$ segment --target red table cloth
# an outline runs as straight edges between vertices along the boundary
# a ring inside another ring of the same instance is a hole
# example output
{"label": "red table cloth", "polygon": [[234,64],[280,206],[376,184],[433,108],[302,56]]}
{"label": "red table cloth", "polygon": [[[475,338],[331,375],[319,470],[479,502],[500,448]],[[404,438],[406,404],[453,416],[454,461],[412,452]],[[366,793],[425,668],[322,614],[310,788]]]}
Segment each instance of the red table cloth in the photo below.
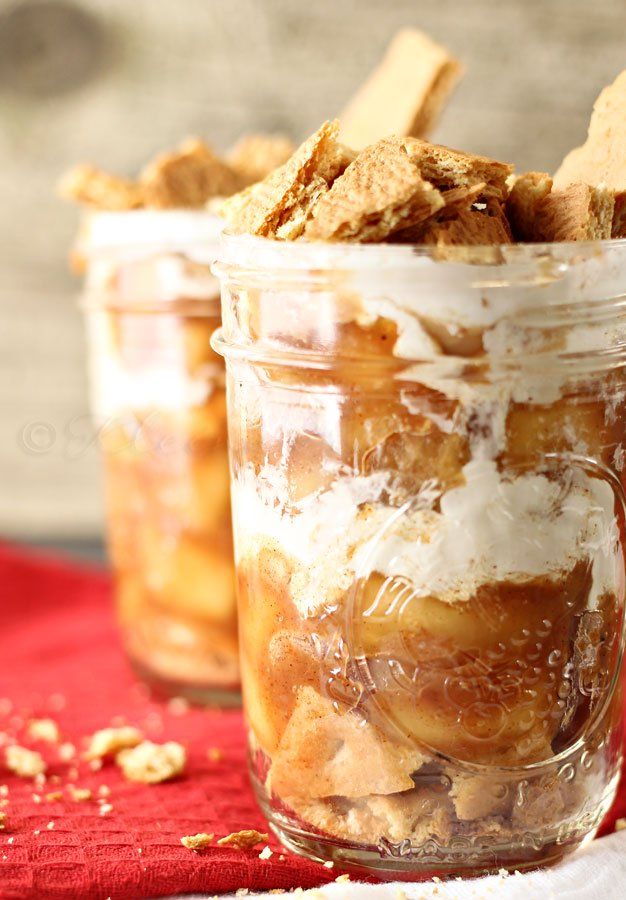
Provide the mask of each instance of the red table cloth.
{"label": "red table cloth", "polygon": [[[41,751],[48,763],[47,782],[42,787],[6,771],[0,762],[0,802],[6,800],[7,829],[0,832],[0,898],[96,898],[116,900],[163,896],[187,892],[221,893],[244,887],[254,890],[316,886],[334,879],[338,873],[290,854],[270,838],[272,857],[260,860],[259,849],[244,851],[212,846],[196,854],[180,845],[181,836],[203,832],[215,833],[216,838],[243,829],[267,830],[249,785],[245,764],[244,730],[240,711],[187,709],[183,703],[155,701],[133,675],[123,657],[116,632],[108,577],[99,571],[0,546],[0,742],[14,741]],[[96,772],[80,756],[86,736],[101,728],[122,723],[136,725],[153,741],[177,740],[188,748],[188,765],[184,778],[152,786],[127,782],[116,767],[108,762]],[[24,733],[30,718],[53,718],[61,729],[63,741],[77,746],[78,757],[64,761],[58,745],[29,742]],[[93,791],[93,800],[47,799],[70,782]],[[602,830],[611,831],[616,818],[626,814],[626,791],[622,791]],[[209,748],[216,748],[221,754],[208,754]]]}

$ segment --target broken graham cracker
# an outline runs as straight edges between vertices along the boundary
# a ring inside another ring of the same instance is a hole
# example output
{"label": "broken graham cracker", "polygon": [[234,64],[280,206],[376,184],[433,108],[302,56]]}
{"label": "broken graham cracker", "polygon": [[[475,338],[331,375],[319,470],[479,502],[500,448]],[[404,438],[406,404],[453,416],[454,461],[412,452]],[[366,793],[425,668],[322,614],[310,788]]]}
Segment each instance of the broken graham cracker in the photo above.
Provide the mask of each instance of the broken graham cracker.
{"label": "broken graham cracker", "polygon": [[513,166],[490,158],[472,154],[410,137],[405,139],[405,145],[409,156],[418,168],[423,178],[441,190],[464,187],[468,188],[479,183],[484,183],[484,196],[492,196],[504,201],[508,195],[507,179],[513,174]]}
{"label": "broken graham cracker", "polygon": [[123,750],[116,755],[116,762],[127,779],[131,781],[148,784],[154,784],[169,780],[179,775],[184,771],[186,764],[186,750],[181,744],[171,741],[160,745],[149,741],[144,741],[133,748]]}
{"label": "broken graham cracker", "polygon": [[25,748],[18,745],[12,745],[5,748],[5,759],[6,767],[12,772],[20,777],[29,778],[35,778],[45,773],[47,767],[45,762],[40,753]]}
{"label": "broken graham cracker", "polygon": [[115,754],[124,749],[137,746],[143,739],[143,735],[140,730],[132,726],[124,726],[116,728],[112,727],[102,729],[96,732],[91,736],[89,745],[84,757],[89,760],[100,759],[109,755]]}
{"label": "broken graham cracker", "polygon": [[537,219],[541,205],[552,189],[552,179],[547,173],[535,172],[527,172],[514,179],[506,203],[506,212],[514,237],[519,241],[532,242],[543,239],[539,236]]}
{"label": "broken graham cracker", "polygon": [[540,204],[537,216],[537,233],[543,241],[578,241],[607,239],[611,237],[615,205],[615,194],[603,186],[591,188],[588,184],[577,183],[560,190],[553,190]]}
{"label": "broken graham cracker", "polygon": [[389,135],[410,135],[416,137],[428,137],[436,124],[447,100],[462,75],[462,66],[448,51],[421,31],[414,29],[404,29],[397,33],[391,42],[381,62],[354,97],[341,115],[341,139],[349,146],[359,150]]}
{"label": "broken graham cracker", "polygon": [[199,834],[185,836],[180,839],[182,845],[188,849],[196,851],[206,847],[214,840],[214,834],[210,833],[197,833]]}
{"label": "broken graham cracker", "polygon": [[333,184],[330,190],[320,198],[304,231],[304,237],[310,240],[375,242],[384,240],[395,231],[415,225],[429,218],[445,205],[441,193],[422,177],[416,166],[411,160],[401,138],[389,138],[380,141],[361,152],[357,158]]}
{"label": "broken graham cracker", "polygon": [[568,154],[554,176],[554,187],[560,190],[578,182],[595,187],[603,186],[615,193],[615,204],[612,237],[626,237],[626,69],[610,85],[603,89],[595,103],[585,143]]}
{"label": "broken graham cracker", "polygon": [[219,210],[236,231],[267,237],[294,240],[302,233],[313,205],[347,167],[353,157],[352,153],[337,142],[338,122],[325,123],[301,145],[287,162],[264,179],[225,201]]}
{"label": "broken graham cracker", "polygon": [[232,833],[217,840],[218,846],[227,846],[242,850],[251,849],[261,843],[267,842],[269,838],[268,833],[261,833],[252,829]]}
{"label": "broken graham cracker", "polygon": [[280,134],[250,134],[242,137],[233,147],[226,156],[226,161],[238,177],[242,188],[263,179],[276,168],[284,164],[292,155],[296,148],[290,139]]}
{"label": "broken graham cracker", "polygon": [[145,205],[157,209],[180,208],[202,208],[211,197],[230,195],[240,187],[238,176],[231,167],[217,156],[208,145],[198,139],[192,138],[185,141],[176,151],[159,155],[142,170],[139,179]]}
{"label": "broken graham cracker", "polygon": [[85,164],[76,166],[64,175],[59,184],[59,194],[65,199],[104,211],[125,211],[140,208],[144,203],[144,197],[142,187],[134,182],[105,172],[90,165]]}

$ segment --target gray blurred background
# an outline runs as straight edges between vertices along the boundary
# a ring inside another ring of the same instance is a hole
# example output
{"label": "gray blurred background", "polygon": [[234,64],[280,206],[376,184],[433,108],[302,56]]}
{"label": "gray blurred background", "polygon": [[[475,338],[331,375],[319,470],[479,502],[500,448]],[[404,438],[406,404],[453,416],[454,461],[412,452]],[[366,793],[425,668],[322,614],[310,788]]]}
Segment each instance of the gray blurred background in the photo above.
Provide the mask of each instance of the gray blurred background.
{"label": "gray blurred background", "polygon": [[54,184],[61,171],[76,161],[90,161],[121,174],[134,174],[150,155],[196,133],[223,150],[245,130],[285,131],[298,140],[316,128],[322,119],[336,114],[382,53],[394,30],[409,25],[423,28],[463,59],[468,71],[435,136],[443,142],[513,161],[522,169],[553,169],[568,149],[582,141],[594,97],[626,64],[626,0],[411,0],[66,0],[0,1],[0,535],[43,543],[67,543],[78,548],[99,538],[102,521],[97,453],[88,427],[82,323],[76,307],[78,285],[65,267],[76,222],[76,211],[55,198]]}

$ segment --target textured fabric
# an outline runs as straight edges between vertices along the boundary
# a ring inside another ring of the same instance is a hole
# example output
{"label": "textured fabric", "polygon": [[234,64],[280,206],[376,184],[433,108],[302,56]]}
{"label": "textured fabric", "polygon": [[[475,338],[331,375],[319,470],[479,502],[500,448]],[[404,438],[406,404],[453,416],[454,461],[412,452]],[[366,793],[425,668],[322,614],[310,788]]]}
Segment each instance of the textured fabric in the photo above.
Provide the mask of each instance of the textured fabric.
{"label": "textured fabric", "polygon": [[[258,859],[259,849],[244,852],[215,846],[196,854],[180,845],[181,836],[205,831],[220,836],[246,828],[268,830],[250,789],[246,770],[243,726],[240,711],[179,710],[175,705],[150,700],[125,663],[116,634],[108,579],[98,572],[0,547],[0,731],[42,752],[49,764],[47,783],[42,788],[6,772],[0,760],[0,784],[8,785],[7,830],[0,832],[0,898],[113,898],[146,898],[188,892],[231,892],[243,886],[256,889],[317,885],[334,878],[336,874],[281,850],[273,838],[269,843],[275,854],[268,860]],[[59,747],[25,740],[24,725],[30,717],[51,717],[58,722],[64,739],[84,751],[83,737],[100,728],[123,721],[139,726],[152,741],[177,740],[188,746],[188,774],[176,781],[150,786],[129,783],[110,762],[96,773],[82,760],[73,783],[97,793],[102,784],[110,788],[110,797],[100,799],[114,808],[101,815],[102,802],[46,801],[45,796],[71,781],[73,762],[59,762]],[[224,756],[218,762],[209,759],[207,748],[218,748]],[[45,797],[40,803],[33,802],[33,793]],[[53,775],[60,775],[62,784],[55,784]]]}
{"label": "textured fabric", "polygon": [[[180,836],[205,831],[220,836],[245,828],[267,829],[247,781],[242,720],[239,711],[197,710],[151,699],[129,670],[120,649],[114,624],[108,577],[98,571],[27,554],[0,545],[0,732],[42,752],[49,765],[46,784],[40,787],[0,769],[0,785],[8,785],[7,829],[0,832],[0,898],[96,898],[118,900],[192,893],[209,895],[245,887],[254,890],[316,886],[335,879],[337,873],[284,852],[272,838],[269,843],[275,854],[268,860],[259,859],[259,849],[245,852],[213,847],[196,854],[180,845]],[[127,782],[110,762],[95,772],[80,757],[84,737],[97,729],[122,722],[139,726],[152,741],[179,740],[189,748],[189,766],[184,778],[148,787]],[[25,740],[25,725],[33,717],[52,717],[60,726],[63,740],[76,745],[80,760],[61,761],[59,746]],[[70,782],[93,791],[95,799],[83,802],[45,798]],[[621,794],[603,830],[610,831],[616,816],[626,815],[626,792]],[[222,759],[211,760],[208,748],[221,750]],[[99,797],[100,786],[110,789],[110,796]]]}

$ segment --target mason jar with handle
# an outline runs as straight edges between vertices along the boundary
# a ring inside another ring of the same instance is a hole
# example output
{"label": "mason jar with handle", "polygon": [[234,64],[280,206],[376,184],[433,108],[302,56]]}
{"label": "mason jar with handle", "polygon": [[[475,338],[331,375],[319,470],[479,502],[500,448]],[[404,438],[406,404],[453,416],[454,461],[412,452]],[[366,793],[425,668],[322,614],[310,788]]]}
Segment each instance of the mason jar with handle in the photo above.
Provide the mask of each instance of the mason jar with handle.
{"label": "mason jar with handle", "polygon": [[223,362],[210,347],[210,336],[220,322],[218,283],[210,270],[223,222],[206,212],[141,210],[91,213],[83,223],[77,253],[86,270],[83,302],[87,323],[93,412],[104,464],[107,528],[122,637],[133,666],[151,686],[198,701],[238,702],[239,691],[235,586],[232,556]]}
{"label": "mason jar with handle", "polygon": [[432,247],[290,243],[226,234],[215,270],[222,283],[222,326],[212,344],[226,358],[233,511],[244,703],[248,723],[252,780],[270,825],[288,847],[317,859],[398,876],[474,873],[496,868],[520,869],[556,861],[594,836],[615,794],[621,763],[622,706],[620,672],[624,635],[624,433],[626,421],[626,243],[533,245],[451,251],[445,260]]}

